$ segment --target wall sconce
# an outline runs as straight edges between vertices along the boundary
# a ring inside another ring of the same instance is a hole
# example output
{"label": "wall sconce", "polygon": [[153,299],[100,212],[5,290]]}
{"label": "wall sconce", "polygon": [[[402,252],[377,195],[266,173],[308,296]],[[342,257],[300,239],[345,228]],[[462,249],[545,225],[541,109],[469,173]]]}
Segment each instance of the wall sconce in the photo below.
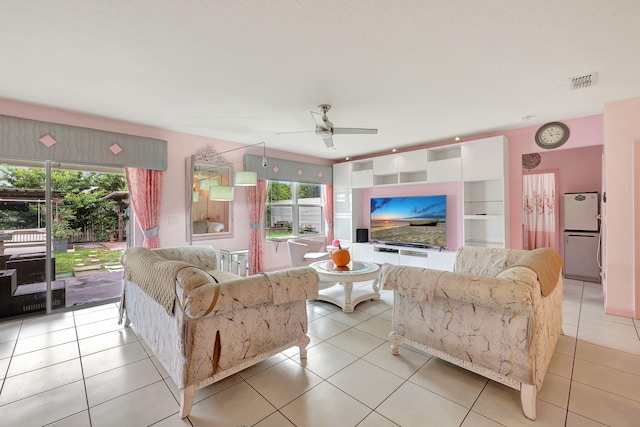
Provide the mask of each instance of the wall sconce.
{"label": "wall sconce", "polygon": [[219,186],[211,186],[209,189],[209,200],[216,201],[234,201],[234,187],[227,186],[223,186],[217,185]]}
{"label": "wall sconce", "polygon": [[234,186],[257,186],[257,173],[252,171],[238,171],[234,173]]}
{"label": "wall sconce", "polygon": [[[229,150],[219,153],[215,152],[209,154],[205,153],[196,158],[196,160],[200,160],[209,161],[213,160],[218,162],[221,167],[227,164],[222,162],[223,158],[220,156],[223,154],[259,145],[263,145],[263,150],[262,167],[267,168],[266,148],[266,144],[263,142],[258,143]],[[257,173],[254,171],[238,171],[234,173],[234,186],[257,186]],[[205,179],[200,182],[200,189],[210,189],[213,185],[218,186],[219,182],[212,184]],[[233,200],[233,195],[231,195],[231,199],[220,199],[223,200]],[[212,199],[211,192],[209,198],[211,200],[219,200],[217,199]]]}

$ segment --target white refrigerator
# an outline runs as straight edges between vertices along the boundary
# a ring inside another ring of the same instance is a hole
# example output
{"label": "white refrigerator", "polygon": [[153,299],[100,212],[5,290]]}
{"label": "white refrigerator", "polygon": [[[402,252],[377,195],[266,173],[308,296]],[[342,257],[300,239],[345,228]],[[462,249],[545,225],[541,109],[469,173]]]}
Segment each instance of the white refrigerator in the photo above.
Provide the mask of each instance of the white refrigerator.
{"label": "white refrigerator", "polygon": [[565,193],[563,206],[564,218],[564,277],[600,283],[599,250],[600,246],[599,223],[599,192],[583,192],[581,193]]}

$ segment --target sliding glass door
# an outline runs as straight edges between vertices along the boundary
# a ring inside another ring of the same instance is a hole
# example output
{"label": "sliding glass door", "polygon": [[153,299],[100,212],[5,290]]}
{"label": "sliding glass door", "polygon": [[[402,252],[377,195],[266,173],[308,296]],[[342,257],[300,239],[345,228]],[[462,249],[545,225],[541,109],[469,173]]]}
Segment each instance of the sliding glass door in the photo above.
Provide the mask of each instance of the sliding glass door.
{"label": "sliding glass door", "polygon": [[119,260],[127,244],[128,194],[123,170],[119,169],[6,159],[0,159],[0,282],[0,321],[34,313],[47,313],[117,300],[122,289],[122,267]]}

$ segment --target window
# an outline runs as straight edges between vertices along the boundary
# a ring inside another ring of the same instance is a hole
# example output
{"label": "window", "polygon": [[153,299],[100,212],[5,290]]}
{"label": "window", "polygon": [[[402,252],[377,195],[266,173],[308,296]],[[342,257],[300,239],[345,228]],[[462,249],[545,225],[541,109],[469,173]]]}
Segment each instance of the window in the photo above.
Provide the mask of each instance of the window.
{"label": "window", "polygon": [[277,239],[297,236],[322,235],[324,231],[324,219],[321,192],[321,184],[312,184],[293,182],[270,181],[268,191],[265,211],[266,239]]}

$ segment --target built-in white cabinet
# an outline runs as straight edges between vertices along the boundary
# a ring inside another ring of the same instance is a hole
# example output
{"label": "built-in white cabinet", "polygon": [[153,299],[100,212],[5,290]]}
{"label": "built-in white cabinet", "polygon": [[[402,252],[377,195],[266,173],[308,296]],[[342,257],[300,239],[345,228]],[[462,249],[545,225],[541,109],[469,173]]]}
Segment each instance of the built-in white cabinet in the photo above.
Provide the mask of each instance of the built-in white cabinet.
{"label": "built-in white cabinet", "polygon": [[380,244],[362,243],[353,243],[351,247],[351,255],[354,260],[380,263],[381,264],[387,263],[397,265],[404,265],[448,271],[453,271],[455,260],[456,252],[452,251],[440,251],[436,249],[424,249]]}
{"label": "built-in white cabinet", "polygon": [[[363,207],[362,202],[362,189],[378,186],[412,184],[420,183],[463,182],[463,211],[455,214],[463,217],[463,245],[505,247],[509,245],[508,161],[508,140],[502,136],[488,138],[347,162],[334,165],[334,234],[337,239],[355,243],[356,228],[362,228]],[[409,253],[410,249],[400,249],[396,252],[370,249],[368,253],[357,253],[353,258],[378,262],[389,262],[407,265],[424,265],[423,256]],[[437,265],[438,256],[429,252],[431,265]],[[440,265],[448,265],[449,261],[445,260]]]}
{"label": "built-in white cabinet", "polygon": [[398,184],[398,155],[388,155],[373,158],[373,174],[374,186]]}
{"label": "built-in white cabinet", "polygon": [[508,162],[507,139],[503,135],[479,140],[467,141],[463,142],[461,147],[462,163],[462,180],[467,181],[494,179],[504,179],[506,170],[508,170]]}
{"label": "built-in white cabinet", "polygon": [[398,173],[398,159],[397,155],[387,155],[373,158],[373,167],[374,175],[394,175]]}
{"label": "built-in white cabinet", "polygon": [[417,150],[350,162],[352,168],[348,175],[351,181],[351,188],[369,188],[377,186],[383,186],[422,183],[449,182],[462,180],[461,144],[452,144],[444,146]]}
{"label": "built-in white cabinet", "polygon": [[373,162],[370,158],[369,160],[356,162],[352,162],[351,183],[351,188],[368,188],[373,187]]}
{"label": "built-in white cabinet", "polygon": [[[334,201],[334,238],[347,242],[355,241],[355,228],[362,228],[362,201],[361,190],[352,188],[353,180],[353,162],[333,164],[333,183],[334,189],[333,193]],[[369,187],[372,185],[368,185],[364,187]],[[373,171],[369,170],[370,174]]]}
{"label": "built-in white cabinet", "polygon": [[400,184],[423,183],[428,181],[427,165],[428,153],[427,155],[428,150],[422,149],[398,154],[398,181]]}
{"label": "built-in white cabinet", "polygon": [[461,144],[455,144],[428,149],[427,174],[427,182],[449,182],[462,180],[462,169]]}
{"label": "built-in white cabinet", "polygon": [[352,188],[369,188],[373,186],[373,169],[368,170],[352,171]]}
{"label": "built-in white cabinet", "polygon": [[351,182],[352,176],[352,162],[346,162],[344,163],[338,163],[333,165],[333,185],[334,189],[339,188],[351,188],[352,186]]}
{"label": "built-in white cabinet", "polygon": [[398,169],[400,173],[405,173],[426,171],[426,169],[428,158],[428,149],[422,149],[413,151],[405,152],[398,154]]}
{"label": "built-in white cabinet", "polygon": [[505,247],[509,244],[508,163],[508,140],[504,137],[500,136],[485,139],[465,142],[462,145],[462,169],[464,185],[463,206],[464,244],[470,246],[497,247]]}

